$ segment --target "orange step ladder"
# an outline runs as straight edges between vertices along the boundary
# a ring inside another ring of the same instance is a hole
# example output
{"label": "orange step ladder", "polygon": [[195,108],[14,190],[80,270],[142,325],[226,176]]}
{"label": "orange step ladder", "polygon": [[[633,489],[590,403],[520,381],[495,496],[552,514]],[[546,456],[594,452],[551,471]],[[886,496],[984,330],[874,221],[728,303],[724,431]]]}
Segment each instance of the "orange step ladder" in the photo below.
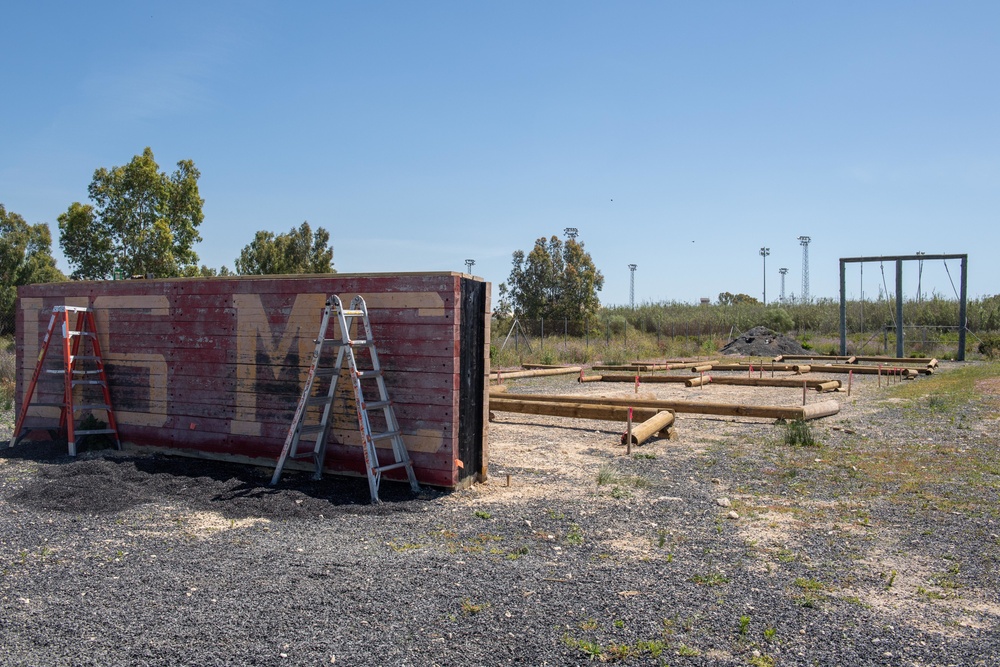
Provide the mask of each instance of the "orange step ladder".
{"label": "orange step ladder", "polygon": [[[29,409],[33,407],[57,407],[61,409],[57,433],[66,435],[69,455],[76,456],[79,440],[85,436],[106,434],[112,436],[116,449],[122,449],[111,399],[93,312],[91,308],[68,306],[54,306],[35,369],[30,381],[19,412],[10,446],[14,446],[31,430],[52,430],[51,426],[26,426]],[[62,376],[62,402],[46,402],[35,401],[39,379],[50,375]],[[76,412],[105,411],[107,419],[107,429],[81,429],[76,427]],[[57,328],[62,340],[62,353],[61,368],[45,368],[45,362]],[[74,403],[74,391],[78,386],[82,397],[86,389],[100,389],[99,397],[90,402]],[[90,341],[91,354],[81,353],[81,342]],[[75,327],[71,327],[71,313],[76,315]]]}

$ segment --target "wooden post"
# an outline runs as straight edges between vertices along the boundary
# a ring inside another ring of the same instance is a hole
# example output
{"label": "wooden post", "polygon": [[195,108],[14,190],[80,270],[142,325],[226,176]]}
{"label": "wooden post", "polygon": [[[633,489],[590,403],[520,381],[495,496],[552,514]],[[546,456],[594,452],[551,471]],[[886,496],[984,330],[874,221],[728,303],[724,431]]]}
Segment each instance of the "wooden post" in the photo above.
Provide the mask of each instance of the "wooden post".
{"label": "wooden post", "polygon": [[880,363],[878,366],[878,387],[881,388],[881,370],[882,366]]}
{"label": "wooden post", "polygon": [[635,393],[638,394],[639,392],[639,387],[640,381],[638,372],[635,377]]}
{"label": "wooden post", "polygon": [[806,399],[808,383],[804,381],[802,387],[803,387],[802,400],[802,405],[805,406],[806,404]]}
{"label": "wooden post", "polygon": [[853,370],[849,372],[848,385],[848,396],[852,395],[851,394],[853,378]]}
{"label": "wooden post", "polygon": [[629,406],[628,414],[627,427],[626,450],[627,455],[631,455],[632,436],[633,428],[632,430],[633,418],[633,409]]}

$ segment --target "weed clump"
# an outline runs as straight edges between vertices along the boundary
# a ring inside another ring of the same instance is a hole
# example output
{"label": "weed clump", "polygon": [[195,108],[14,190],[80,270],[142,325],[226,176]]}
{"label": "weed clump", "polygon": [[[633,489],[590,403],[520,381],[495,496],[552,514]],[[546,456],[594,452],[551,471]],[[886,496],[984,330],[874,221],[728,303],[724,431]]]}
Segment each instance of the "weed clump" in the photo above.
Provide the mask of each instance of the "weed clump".
{"label": "weed clump", "polygon": [[809,424],[803,420],[795,420],[787,423],[784,440],[786,445],[801,446],[814,446],[818,444],[813,435]]}

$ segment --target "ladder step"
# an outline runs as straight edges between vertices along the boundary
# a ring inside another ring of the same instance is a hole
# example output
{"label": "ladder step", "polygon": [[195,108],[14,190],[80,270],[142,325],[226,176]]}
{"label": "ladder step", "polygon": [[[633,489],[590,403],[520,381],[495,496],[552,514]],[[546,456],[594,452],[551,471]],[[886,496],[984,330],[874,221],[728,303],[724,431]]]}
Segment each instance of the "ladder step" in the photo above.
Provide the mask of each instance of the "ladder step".
{"label": "ladder step", "polygon": [[346,317],[361,317],[364,315],[364,311],[358,310],[342,310],[343,315]]}
{"label": "ladder step", "polygon": [[116,430],[112,429],[95,429],[93,430],[75,430],[74,433],[77,436],[89,435],[106,434],[117,434]]}
{"label": "ladder step", "polygon": [[380,433],[373,433],[371,437],[373,441],[388,439],[401,435],[401,431],[397,430]]}
{"label": "ladder step", "polygon": [[321,378],[331,378],[338,373],[337,369],[333,368],[324,368],[322,369],[317,369],[314,373],[314,377]]}
{"label": "ladder step", "polygon": [[382,466],[373,467],[373,470],[380,472],[406,467],[410,465],[410,461],[403,461],[397,463],[389,464]]}
{"label": "ladder step", "polygon": [[313,435],[321,433],[323,429],[323,424],[317,424],[315,425],[310,425],[301,427],[299,432],[300,436],[305,435]]}
{"label": "ladder step", "polygon": [[369,411],[380,409],[390,406],[393,403],[389,400],[385,400],[383,401],[376,401],[364,404],[362,409]]}
{"label": "ladder step", "polygon": [[68,335],[72,337],[73,336],[95,337],[95,333],[90,331],[77,331],[69,330]]}
{"label": "ladder step", "polygon": [[368,370],[359,370],[356,374],[358,378],[363,379],[367,379],[379,377],[383,374],[380,369],[370,369]]}
{"label": "ladder step", "polygon": [[100,369],[90,370],[82,370],[74,369],[72,374],[79,375],[98,375],[104,372]]}
{"label": "ladder step", "polygon": [[71,361],[81,360],[94,361],[98,361],[102,358],[92,355],[77,355],[75,356],[71,356]]}
{"label": "ladder step", "polygon": [[325,339],[323,343],[336,347],[374,347],[374,342],[366,339],[356,339],[345,342],[334,339]]}
{"label": "ladder step", "polygon": [[328,397],[324,396],[318,396],[307,399],[306,404],[307,407],[314,407],[325,406],[329,401]]}

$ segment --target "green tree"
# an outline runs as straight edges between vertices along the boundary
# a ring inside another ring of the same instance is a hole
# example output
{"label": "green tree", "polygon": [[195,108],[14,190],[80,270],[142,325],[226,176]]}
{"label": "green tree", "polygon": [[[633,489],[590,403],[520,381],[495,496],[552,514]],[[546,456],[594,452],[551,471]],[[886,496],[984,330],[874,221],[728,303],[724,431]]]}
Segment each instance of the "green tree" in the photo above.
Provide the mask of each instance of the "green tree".
{"label": "green tree", "polygon": [[13,329],[17,286],[38,283],[54,282],[66,280],[66,276],[56,267],[55,261],[51,254],[51,235],[48,225],[41,223],[31,226],[17,213],[9,212],[0,203],[0,333],[8,333]]}
{"label": "green tree", "polygon": [[260,275],[322,273],[336,273],[333,264],[333,247],[329,245],[330,235],[323,227],[312,230],[308,222],[304,222],[297,228],[293,228],[287,233],[277,235],[267,231],[258,231],[251,243],[244,247],[239,257],[235,261],[236,273],[240,275]]}
{"label": "green tree", "polygon": [[536,240],[533,248],[527,256],[520,250],[513,252],[512,268],[508,281],[499,286],[499,301],[497,309],[499,314],[513,314],[530,318],[567,318],[576,322],[595,313],[601,305],[597,294],[603,287],[603,276],[594,264],[592,258],[584,249],[584,244],[571,237],[564,245],[556,235],[548,239],[543,237]]}
{"label": "green tree", "polygon": [[181,160],[173,174],[161,173],[151,150],[148,146],[125,166],[97,169],[88,190],[93,206],[75,202],[59,217],[60,245],[73,269],[72,277],[78,279],[109,279],[117,268],[126,275],[152,274],[158,277],[186,276],[193,266],[197,270],[198,257],[192,247],[201,240],[198,229],[204,218],[197,182],[200,175],[192,160]]}

